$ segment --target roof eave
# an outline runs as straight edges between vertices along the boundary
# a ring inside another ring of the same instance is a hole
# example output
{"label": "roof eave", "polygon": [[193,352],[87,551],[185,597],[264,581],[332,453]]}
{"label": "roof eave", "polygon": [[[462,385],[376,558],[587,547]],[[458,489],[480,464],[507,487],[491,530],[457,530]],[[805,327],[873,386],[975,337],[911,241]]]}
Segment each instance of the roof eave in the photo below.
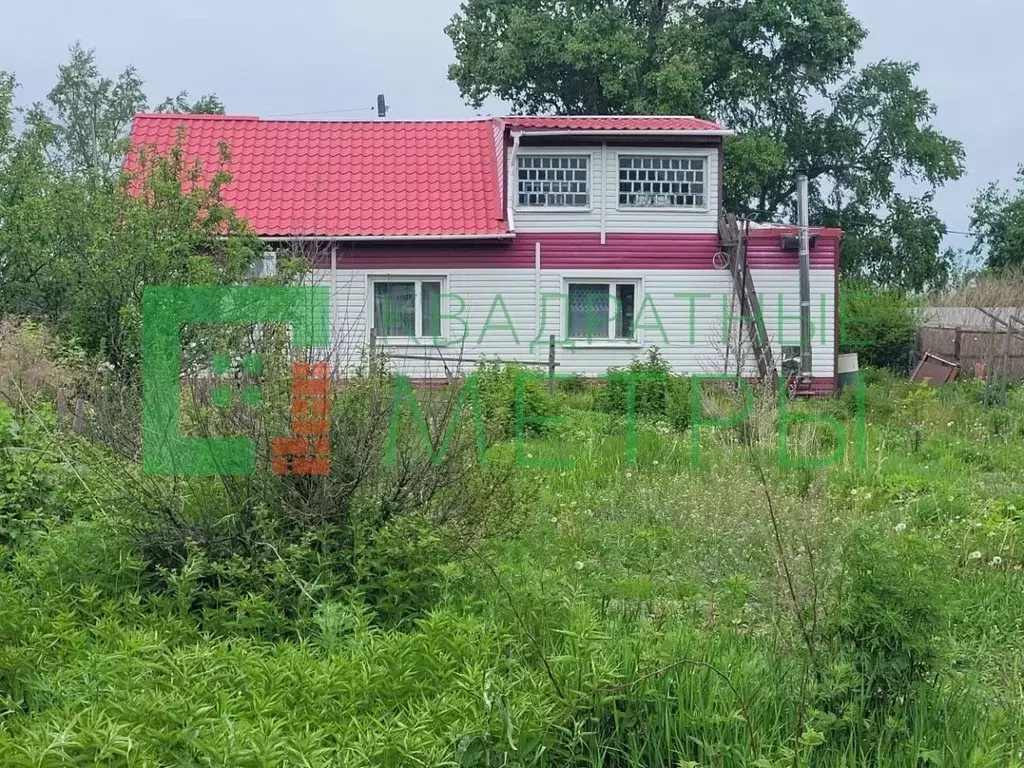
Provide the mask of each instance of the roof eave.
{"label": "roof eave", "polygon": [[309,236],[277,235],[270,236],[258,235],[262,240],[272,242],[413,242],[489,240],[504,240],[511,239],[516,236],[514,232],[505,233],[469,234],[415,235],[322,235]]}
{"label": "roof eave", "polygon": [[736,132],[730,129],[710,130],[673,130],[651,129],[612,130],[604,129],[540,129],[518,128],[512,127],[512,134],[524,136],[563,136],[570,135],[593,136],[619,136],[642,137],[656,136],[701,137],[723,137],[736,135]]}

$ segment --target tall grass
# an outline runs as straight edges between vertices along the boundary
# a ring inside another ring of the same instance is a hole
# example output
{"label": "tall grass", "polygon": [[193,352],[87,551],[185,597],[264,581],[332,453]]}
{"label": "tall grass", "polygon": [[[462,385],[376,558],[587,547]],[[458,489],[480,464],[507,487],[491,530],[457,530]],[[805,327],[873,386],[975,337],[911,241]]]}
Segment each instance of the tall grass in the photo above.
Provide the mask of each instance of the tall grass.
{"label": "tall grass", "polygon": [[[0,766],[216,766],[745,766],[767,768],[802,766],[1021,766],[1024,743],[1024,522],[1019,467],[1024,465],[1024,396],[1012,390],[1007,408],[985,411],[971,383],[928,394],[884,377],[869,387],[866,457],[847,451],[823,470],[787,469],[779,465],[776,406],[760,399],[750,427],[702,429],[699,464],[693,467],[691,434],[648,415],[631,430],[621,416],[589,410],[599,397],[575,389],[544,410],[565,418],[519,446],[503,441],[488,449],[495,462],[520,457],[517,478],[536,498],[516,532],[485,540],[430,564],[431,597],[400,624],[387,620],[416,561],[394,558],[368,591],[358,580],[326,592],[302,575],[302,598],[286,606],[254,583],[246,590],[192,558],[157,577],[139,547],[121,488],[96,482],[103,470],[96,449],[59,432],[42,412],[18,418],[18,429],[0,429],[0,458],[23,480],[0,483],[0,510],[7,510],[0,574]],[[820,427],[790,433],[793,456],[830,454],[832,437]],[[852,436],[854,410],[849,397],[792,407],[839,418]]]}

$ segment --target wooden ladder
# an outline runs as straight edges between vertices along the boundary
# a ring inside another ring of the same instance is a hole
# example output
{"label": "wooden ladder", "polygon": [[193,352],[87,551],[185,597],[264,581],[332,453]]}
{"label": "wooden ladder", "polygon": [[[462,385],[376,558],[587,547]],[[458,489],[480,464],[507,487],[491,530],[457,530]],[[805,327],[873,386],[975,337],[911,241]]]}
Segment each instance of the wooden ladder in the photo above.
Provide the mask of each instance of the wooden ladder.
{"label": "wooden ladder", "polygon": [[729,267],[732,274],[735,294],[739,300],[742,320],[755,357],[761,383],[768,383],[777,391],[779,384],[779,374],[775,364],[771,347],[757,293],[747,265],[747,251],[746,222],[740,222],[734,214],[726,214],[719,222],[719,233],[723,252],[728,257]]}

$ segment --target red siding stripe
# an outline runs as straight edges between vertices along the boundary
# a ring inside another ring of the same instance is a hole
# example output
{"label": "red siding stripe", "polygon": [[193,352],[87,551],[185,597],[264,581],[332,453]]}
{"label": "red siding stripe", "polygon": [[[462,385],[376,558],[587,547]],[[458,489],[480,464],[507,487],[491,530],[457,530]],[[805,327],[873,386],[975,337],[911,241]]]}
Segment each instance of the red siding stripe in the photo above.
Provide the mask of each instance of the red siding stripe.
{"label": "red siding stripe", "polygon": [[[541,243],[541,269],[634,269],[659,270],[714,269],[714,256],[720,249],[718,237],[712,234],[608,234],[606,244],[602,245],[598,233],[522,234],[511,241],[499,243],[346,243],[338,245],[338,269],[477,269],[496,268],[515,269],[534,268],[535,243]],[[755,269],[797,269],[799,265],[798,253],[782,251],[780,235],[751,237],[748,248],[748,264]],[[837,263],[838,237],[821,234],[811,255],[811,269],[834,269]],[[325,254],[315,261],[316,268],[330,268],[330,256]]]}

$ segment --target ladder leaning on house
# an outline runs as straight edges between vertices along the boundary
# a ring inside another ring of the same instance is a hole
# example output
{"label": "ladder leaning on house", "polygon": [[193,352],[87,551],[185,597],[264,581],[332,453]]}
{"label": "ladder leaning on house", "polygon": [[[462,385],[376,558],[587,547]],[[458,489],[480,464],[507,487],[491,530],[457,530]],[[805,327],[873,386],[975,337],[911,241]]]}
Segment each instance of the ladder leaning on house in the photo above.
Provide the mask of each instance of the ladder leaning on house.
{"label": "ladder leaning on house", "polygon": [[734,214],[727,214],[719,221],[719,233],[722,251],[728,258],[729,268],[732,273],[734,292],[740,303],[741,321],[746,330],[758,368],[759,380],[777,390],[779,383],[779,378],[758,297],[747,263],[747,240],[746,233],[747,223],[739,221]]}

